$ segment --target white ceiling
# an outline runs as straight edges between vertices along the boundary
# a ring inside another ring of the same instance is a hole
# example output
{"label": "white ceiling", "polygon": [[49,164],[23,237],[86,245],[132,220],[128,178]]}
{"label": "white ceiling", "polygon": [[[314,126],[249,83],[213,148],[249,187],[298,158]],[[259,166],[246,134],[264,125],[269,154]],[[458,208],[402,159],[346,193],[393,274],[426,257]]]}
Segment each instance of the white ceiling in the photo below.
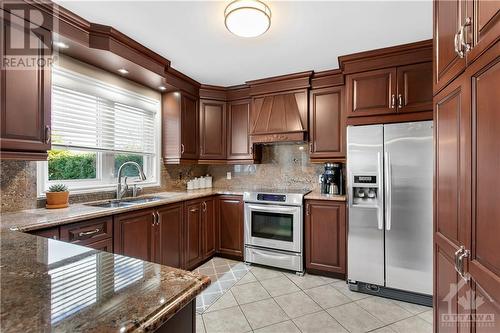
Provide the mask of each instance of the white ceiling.
{"label": "white ceiling", "polygon": [[272,11],[272,22],[270,30],[260,37],[249,39],[233,36],[224,26],[223,8],[231,1],[79,1],[57,0],[60,4],[92,22],[110,25],[170,60],[174,68],[202,83],[226,86],[240,84],[250,80],[308,70],[318,71],[338,68],[337,56],[432,38],[432,1],[303,1],[266,1]]}

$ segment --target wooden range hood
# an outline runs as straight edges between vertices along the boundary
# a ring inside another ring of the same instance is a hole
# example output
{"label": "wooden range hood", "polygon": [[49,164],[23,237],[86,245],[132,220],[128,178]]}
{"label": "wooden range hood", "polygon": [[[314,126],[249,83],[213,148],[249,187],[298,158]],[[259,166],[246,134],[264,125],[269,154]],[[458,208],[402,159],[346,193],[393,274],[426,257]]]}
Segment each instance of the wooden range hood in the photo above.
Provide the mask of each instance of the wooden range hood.
{"label": "wooden range hood", "polygon": [[312,71],[247,82],[250,88],[250,94],[252,98],[251,123],[250,134],[252,143],[297,142],[306,141],[308,128],[307,116],[308,106],[308,90],[312,73]]}

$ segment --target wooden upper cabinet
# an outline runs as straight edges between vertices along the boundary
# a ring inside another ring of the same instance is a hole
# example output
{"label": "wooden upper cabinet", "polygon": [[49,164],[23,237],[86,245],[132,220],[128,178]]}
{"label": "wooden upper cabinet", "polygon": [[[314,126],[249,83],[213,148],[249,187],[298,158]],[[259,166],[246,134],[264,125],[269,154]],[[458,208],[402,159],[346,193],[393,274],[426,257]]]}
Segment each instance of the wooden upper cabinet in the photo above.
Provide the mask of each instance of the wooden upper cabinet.
{"label": "wooden upper cabinet", "polygon": [[[25,68],[20,67],[9,69],[2,66],[0,73],[1,132],[0,141],[2,159],[43,160],[47,158],[47,150],[50,150],[51,74],[49,65],[41,67]],[[40,27],[32,31],[24,26],[30,23],[12,15],[8,15],[4,12],[5,17],[2,18],[2,27],[0,45],[1,61],[7,63],[11,56],[19,56],[14,48],[19,47],[19,42],[24,40],[24,45],[30,45],[32,49],[26,50],[27,54],[21,53],[21,55],[39,58],[46,58],[51,55],[51,32]]]}
{"label": "wooden upper cabinet", "polygon": [[184,94],[181,97],[181,158],[190,159],[198,159],[199,155],[198,143],[199,141],[199,127],[198,104],[197,99]]}
{"label": "wooden upper cabinet", "polygon": [[310,129],[310,159],[341,158],[345,157],[345,130],[344,107],[344,87],[330,87],[332,88],[315,89],[310,91],[310,107],[309,111]]}
{"label": "wooden upper cabinet", "polygon": [[183,220],[184,212],[182,203],[170,204],[172,205],[163,206],[157,209],[158,223],[156,248],[157,258],[155,261],[161,264],[177,268],[182,268],[183,262]]}
{"label": "wooden upper cabinet", "polygon": [[222,254],[231,256],[237,258],[243,258],[244,245],[243,234],[243,201],[241,196],[220,196],[217,200],[217,252]]}
{"label": "wooden upper cabinet", "polygon": [[114,216],[113,247],[115,253],[148,261],[153,261],[154,242],[153,235],[155,218],[153,214],[154,210],[149,209],[129,213],[125,213]]}
{"label": "wooden upper cabinet", "polygon": [[249,139],[250,123],[250,100],[242,100],[228,103],[227,132],[227,160],[248,160],[253,159],[252,147]]}
{"label": "wooden upper cabinet", "polygon": [[470,63],[483,53],[486,49],[498,40],[500,35],[500,1],[474,0],[467,3],[467,17],[471,17],[471,23],[466,28],[465,42],[471,45],[471,50],[467,54],[467,62]]}
{"label": "wooden upper cabinet", "polygon": [[221,101],[205,100],[200,100],[200,159],[225,159],[226,155],[226,103]]}
{"label": "wooden upper cabinet", "polygon": [[182,160],[191,161],[197,160],[199,156],[199,123],[198,102],[196,98],[182,92],[171,92],[169,93],[164,93],[162,97],[162,153],[164,163],[171,164],[179,164]]}
{"label": "wooden upper cabinet", "polygon": [[430,62],[398,67],[397,70],[397,83],[398,87],[397,104],[397,112],[432,111],[432,99],[433,95],[432,84],[432,63]]}
{"label": "wooden upper cabinet", "polygon": [[458,38],[457,34],[466,17],[466,1],[462,0],[436,0],[434,4],[434,71],[433,88],[434,92],[439,91],[464,70],[466,65],[465,57],[461,57],[457,49]]}
{"label": "wooden upper cabinet", "polygon": [[376,70],[348,75],[346,83],[347,89],[347,116],[370,116],[375,115],[388,114],[396,112],[396,101],[397,87],[396,83],[397,77],[396,72],[396,68],[389,68],[385,69]]}
{"label": "wooden upper cabinet", "polygon": [[341,274],[346,274],[346,210],[345,203],[341,202],[307,200],[306,204],[305,237],[306,269]]}

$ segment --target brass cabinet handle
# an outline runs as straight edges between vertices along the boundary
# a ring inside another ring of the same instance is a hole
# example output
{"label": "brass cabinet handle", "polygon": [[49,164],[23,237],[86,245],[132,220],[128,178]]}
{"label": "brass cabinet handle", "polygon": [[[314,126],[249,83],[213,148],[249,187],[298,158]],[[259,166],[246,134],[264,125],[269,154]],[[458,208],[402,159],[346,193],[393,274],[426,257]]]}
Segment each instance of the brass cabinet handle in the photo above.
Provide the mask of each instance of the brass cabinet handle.
{"label": "brass cabinet handle", "polygon": [[47,125],[45,128],[45,143],[48,144],[50,143],[51,139],[51,130],[50,126]]}
{"label": "brass cabinet handle", "polygon": [[185,148],[184,144],[181,144],[181,155],[184,154],[185,150]]}
{"label": "brass cabinet handle", "polygon": [[313,144],[312,141],[309,145],[309,150],[311,154],[313,151]]}
{"label": "brass cabinet handle", "polygon": [[94,230],[85,232],[81,232],[77,235],[80,237],[92,235],[100,232],[100,230],[101,229],[97,228]]}
{"label": "brass cabinet handle", "polygon": [[309,217],[310,213],[310,204],[307,204],[306,209],[306,215],[308,215]]}
{"label": "brass cabinet handle", "polygon": [[460,36],[459,38],[460,31],[459,31],[455,34],[454,39],[454,47],[455,53],[460,57],[458,58],[463,58],[464,55],[459,46],[459,42]]}
{"label": "brass cabinet handle", "polygon": [[403,106],[403,101],[402,94],[398,94],[398,108],[402,108]]}
{"label": "brass cabinet handle", "polygon": [[391,99],[391,104],[390,108],[394,109],[395,107],[396,102],[396,98],[395,94],[392,94]]}
{"label": "brass cabinet handle", "polygon": [[203,212],[206,212],[207,210],[207,205],[205,201],[203,203],[202,201]]}

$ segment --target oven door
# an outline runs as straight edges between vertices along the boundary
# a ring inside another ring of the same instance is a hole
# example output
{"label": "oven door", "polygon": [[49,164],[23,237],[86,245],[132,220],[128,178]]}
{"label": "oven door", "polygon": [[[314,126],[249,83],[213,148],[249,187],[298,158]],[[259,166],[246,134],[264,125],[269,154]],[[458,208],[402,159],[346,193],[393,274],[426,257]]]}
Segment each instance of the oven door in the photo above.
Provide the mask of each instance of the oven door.
{"label": "oven door", "polygon": [[245,244],[273,249],[296,252],[301,252],[302,244],[302,207],[292,206],[269,205],[261,204],[245,203]]}

